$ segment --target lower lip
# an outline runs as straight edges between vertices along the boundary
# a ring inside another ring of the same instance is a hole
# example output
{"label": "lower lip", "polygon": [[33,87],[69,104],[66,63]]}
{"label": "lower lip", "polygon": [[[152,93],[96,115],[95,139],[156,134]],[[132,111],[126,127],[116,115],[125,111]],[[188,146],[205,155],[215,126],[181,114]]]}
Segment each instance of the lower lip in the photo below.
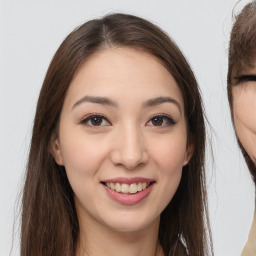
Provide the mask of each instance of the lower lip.
{"label": "lower lip", "polygon": [[134,194],[129,194],[119,193],[111,189],[104,185],[103,185],[106,191],[110,197],[119,203],[123,204],[124,205],[132,205],[136,204],[140,202],[147,197],[150,193],[154,185],[155,184],[152,184],[144,190],[141,191]]}

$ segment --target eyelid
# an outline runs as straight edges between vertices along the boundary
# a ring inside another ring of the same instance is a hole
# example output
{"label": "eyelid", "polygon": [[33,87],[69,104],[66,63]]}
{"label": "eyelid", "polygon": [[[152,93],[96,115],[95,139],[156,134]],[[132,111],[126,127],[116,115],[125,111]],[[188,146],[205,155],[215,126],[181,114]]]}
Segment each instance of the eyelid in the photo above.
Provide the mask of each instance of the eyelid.
{"label": "eyelid", "polygon": [[[148,120],[146,124],[149,124],[147,123],[152,122],[152,119],[156,117],[162,117],[163,119],[167,119],[169,124],[168,125],[154,126],[157,127],[161,127],[172,126],[176,124],[178,122],[176,121],[175,121],[173,117],[169,115],[165,114],[156,114],[152,116],[151,116],[149,120]],[[153,126],[155,125],[151,125],[149,126]]]}
{"label": "eyelid", "polygon": [[239,84],[245,82],[256,81],[256,75],[242,75],[240,76],[234,77],[235,81],[236,79],[236,84]]}
{"label": "eyelid", "polygon": [[[106,118],[103,114],[95,113],[91,113],[89,114],[88,114],[84,116],[82,116],[84,117],[80,119],[79,124],[80,124],[91,127],[95,128],[104,126],[108,126],[112,125],[110,121],[109,121],[107,117]],[[108,122],[109,125],[102,125],[96,126],[87,124],[87,122],[91,119],[95,117],[99,117],[103,119]]]}
{"label": "eyelid", "polygon": [[[110,121],[109,121],[107,117],[106,118],[103,114],[95,113],[91,113],[84,116],[80,119],[79,124],[80,124],[91,127],[95,128],[105,126],[110,126],[112,125]],[[167,124],[163,125],[158,125],[160,126],[154,125],[148,125],[150,126],[161,127],[172,126],[176,124],[178,122],[176,121],[175,121],[173,117],[167,114],[165,114],[159,113],[161,114],[156,114],[152,115],[146,123],[147,126],[149,122],[152,122],[152,119],[156,117],[160,117],[164,119]],[[102,125],[100,124],[99,126],[90,124],[87,123],[94,117],[99,117],[105,120],[108,124]]]}

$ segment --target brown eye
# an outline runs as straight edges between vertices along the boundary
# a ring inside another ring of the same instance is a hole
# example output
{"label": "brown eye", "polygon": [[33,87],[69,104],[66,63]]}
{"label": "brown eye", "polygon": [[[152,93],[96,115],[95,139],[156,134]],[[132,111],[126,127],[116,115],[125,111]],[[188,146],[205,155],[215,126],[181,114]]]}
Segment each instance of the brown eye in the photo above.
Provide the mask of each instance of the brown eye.
{"label": "brown eye", "polygon": [[147,122],[148,127],[149,126],[157,126],[162,127],[171,126],[176,124],[176,120],[175,122],[170,116],[162,115],[157,115],[153,117]]}
{"label": "brown eye", "polygon": [[151,120],[153,125],[156,126],[161,126],[163,123],[163,117],[159,116],[155,116],[157,117],[153,117]]}
{"label": "brown eye", "polygon": [[88,126],[95,127],[105,126],[109,126],[111,125],[109,121],[104,117],[100,115],[92,115],[87,117],[81,121],[81,124]]}
{"label": "brown eye", "polygon": [[96,117],[92,117],[91,120],[91,124],[94,126],[100,126],[101,125],[103,120],[102,121],[102,117],[98,116],[94,116]]}

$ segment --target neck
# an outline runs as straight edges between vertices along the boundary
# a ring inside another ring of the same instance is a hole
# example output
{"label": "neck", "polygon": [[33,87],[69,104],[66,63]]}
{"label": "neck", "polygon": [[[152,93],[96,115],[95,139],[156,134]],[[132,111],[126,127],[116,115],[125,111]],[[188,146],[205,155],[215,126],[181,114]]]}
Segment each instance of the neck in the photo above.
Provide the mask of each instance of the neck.
{"label": "neck", "polygon": [[241,255],[244,256],[251,256],[256,255],[256,208],[255,206],[254,216],[251,228],[249,234],[247,242],[245,246]]}
{"label": "neck", "polygon": [[252,224],[249,235],[248,240],[249,244],[250,242],[251,247],[253,247],[255,255],[256,253],[256,208],[255,208],[253,221]]}
{"label": "neck", "polygon": [[108,227],[101,225],[99,226],[97,222],[91,223],[80,223],[80,231],[78,243],[76,252],[76,256],[120,256],[118,255],[127,256],[162,256],[164,255],[161,247],[158,241],[159,218],[155,222],[148,227],[142,230],[130,231],[129,232],[123,231],[119,231],[113,230]]}

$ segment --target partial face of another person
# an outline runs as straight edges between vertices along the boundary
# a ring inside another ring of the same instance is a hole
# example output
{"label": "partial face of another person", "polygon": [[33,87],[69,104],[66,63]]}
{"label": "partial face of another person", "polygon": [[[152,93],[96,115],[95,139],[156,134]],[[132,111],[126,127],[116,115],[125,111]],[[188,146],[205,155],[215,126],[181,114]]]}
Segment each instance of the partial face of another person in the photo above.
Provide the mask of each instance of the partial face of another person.
{"label": "partial face of another person", "polygon": [[69,181],[74,192],[75,204],[79,220],[87,225],[99,226],[118,231],[135,231],[145,229],[154,223],[158,223],[161,213],[173,197],[179,185],[183,166],[187,164],[193,152],[193,145],[187,145],[187,132],[183,98],[182,94],[173,77],[157,59],[148,53],[126,47],[102,49],[91,56],[77,71],[71,83],[66,96],[60,118],[58,137],[53,144],[53,149],[56,162],[65,167]]}
{"label": "partial face of another person", "polygon": [[232,87],[233,105],[233,113],[235,128],[238,137],[241,143],[248,154],[256,166],[256,62],[254,68],[249,69],[242,73],[239,77],[240,82]]}

